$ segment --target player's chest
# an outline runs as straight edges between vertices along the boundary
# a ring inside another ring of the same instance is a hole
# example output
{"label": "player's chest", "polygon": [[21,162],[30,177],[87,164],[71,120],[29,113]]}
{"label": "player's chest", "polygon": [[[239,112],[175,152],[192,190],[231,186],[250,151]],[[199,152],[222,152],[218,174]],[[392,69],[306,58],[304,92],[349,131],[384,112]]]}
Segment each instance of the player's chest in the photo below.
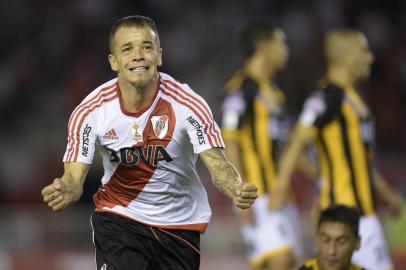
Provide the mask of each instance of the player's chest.
{"label": "player's chest", "polygon": [[347,98],[344,101],[341,108],[342,112],[342,116],[345,123],[346,128],[350,134],[358,134],[364,143],[373,144],[375,139],[375,127],[373,118],[366,104],[362,103],[362,106],[358,104]]}
{"label": "player's chest", "polygon": [[156,167],[160,161],[164,161],[171,162],[173,153],[170,150],[168,146],[175,138],[177,131],[176,118],[174,114],[170,112],[160,111],[162,112],[153,112],[142,117],[118,117],[105,122],[98,138],[100,147],[109,155],[110,162],[117,162],[126,166],[140,166],[140,164]]}
{"label": "player's chest", "polygon": [[148,149],[149,146],[161,145],[166,146],[173,138],[176,132],[176,116],[175,112],[168,102],[158,102],[158,104],[149,110],[137,116],[132,116],[126,115],[116,109],[116,113],[111,113],[106,111],[98,124],[98,143],[102,146],[117,151],[124,148],[139,146]]}

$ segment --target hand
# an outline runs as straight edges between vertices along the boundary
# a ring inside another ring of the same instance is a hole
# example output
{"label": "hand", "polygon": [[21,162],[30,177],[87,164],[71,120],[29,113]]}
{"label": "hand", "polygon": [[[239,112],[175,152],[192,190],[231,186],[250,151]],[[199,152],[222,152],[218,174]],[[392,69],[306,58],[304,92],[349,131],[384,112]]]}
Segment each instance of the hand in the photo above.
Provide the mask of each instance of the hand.
{"label": "hand", "polygon": [[62,210],[67,207],[72,200],[70,194],[67,189],[66,185],[61,178],[57,178],[55,179],[54,179],[53,183],[49,185],[42,189],[41,193],[43,197],[43,201],[48,204],[48,205],[53,211],[57,211]]}
{"label": "hand", "polygon": [[236,206],[242,209],[245,209],[251,207],[257,197],[258,197],[257,188],[254,184],[250,183],[246,183],[242,182],[244,183],[239,183],[234,185],[233,202]]}
{"label": "hand", "polygon": [[286,201],[286,196],[287,198],[286,192],[279,188],[272,188],[270,194],[268,204],[268,209],[271,210],[280,210],[285,205]]}

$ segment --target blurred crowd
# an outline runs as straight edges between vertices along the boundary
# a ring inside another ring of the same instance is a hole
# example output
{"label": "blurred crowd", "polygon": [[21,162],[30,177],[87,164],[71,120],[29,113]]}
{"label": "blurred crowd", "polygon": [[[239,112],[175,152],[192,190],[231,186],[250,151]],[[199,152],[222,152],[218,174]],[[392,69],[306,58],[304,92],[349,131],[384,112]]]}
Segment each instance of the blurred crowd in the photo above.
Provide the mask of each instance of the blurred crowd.
{"label": "blurred crowd", "polygon": [[[0,135],[0,178],[0,202],[21,205],[40,202],[39,189],[62,172],[62,159],[66,143],[66,123],[72,110],[84,97],[98,85],[114,76],[107,62],[109,29],[115,20],[126,15],[139,14],[150,16],[156,21],[160,34],[164,63],[162,69],[188,83],[211,104],[215,118],[219,120],[223,83],[240,64],[235,35],[246,21],[258,18],[268,18],[284,29],[287,34],[291,55],[287,70],[277,79],[286,92],[292,119],[296,118],[306,95],[316,87],[317,80],[324,70],[322,50],[322,39],[325,32],[334,27],[357,27],[366,34],[376,58],[370,81],[362,86],[363,92],[376,118],[377,126],[377,150],[380,157],[403,158],[406,151],[406,39],[406,1],[366,1],[336,0],[288,1],[266,0],[234,1],[230,0],[193,2],[183,0],[147,1],[73,0],[58,1],[42,0],[31,1],[15,0],[0,0],[0,56],[0,113],[2,128]],[[91,194],[99,184],[96,170],[91,176],[82,202],[89,202]]]}

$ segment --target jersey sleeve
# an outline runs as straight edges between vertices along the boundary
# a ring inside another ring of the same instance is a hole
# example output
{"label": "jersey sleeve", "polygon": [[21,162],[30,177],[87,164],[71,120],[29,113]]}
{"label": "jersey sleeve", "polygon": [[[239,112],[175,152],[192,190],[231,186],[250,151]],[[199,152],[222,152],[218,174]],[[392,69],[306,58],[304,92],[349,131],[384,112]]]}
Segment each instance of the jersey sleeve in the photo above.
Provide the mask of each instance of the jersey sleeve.
{"label": "jersey sleeve", "polygon": [[63,162],[79,162],[89,164],[93,163],[92,162],[95,150],[95,146],[97,139],[97,133],[96,122],[94,112],[88,113],[81,111],[81,105],[79,105],[72,114],[69,120],[68,127],[68,141],[65,154],[64,153]]}
{"label": "jersey sleeve", "polygon": [[221,133],[220,129],[216,122],[214,121],[212,113],[207,103],[201,98],[199,100],[201,105],[199,110],[193,110],[189,109],[186,115],[185,124],[186,131],[190,139],[190,142],[193,146],[194,153],[198,154],[206,150],[213,148],[225,148],[224,142]]}
{"label": "jersey sleeve", "polygon": [[328,124],[332,121],[338,117],[343,97],[343,91],[333,86],[328,86],[324,90],[316,92],[306,99],[303,108],[302,112],[299,117],[299,123],[305,126],[312,126],[317,128],[321,128]]}

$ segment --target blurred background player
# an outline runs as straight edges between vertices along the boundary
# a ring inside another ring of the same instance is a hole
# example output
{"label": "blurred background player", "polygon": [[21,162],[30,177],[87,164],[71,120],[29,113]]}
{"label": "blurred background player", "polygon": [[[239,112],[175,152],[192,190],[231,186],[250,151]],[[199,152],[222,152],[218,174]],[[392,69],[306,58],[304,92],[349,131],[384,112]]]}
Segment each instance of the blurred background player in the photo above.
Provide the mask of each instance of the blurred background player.
{"label": "blurred background player", "polygon": [[317,248],[317,253],[316,257],[306,262],[299,270],[361,270],[364,269],[351,263],[352,254],[360,248],[359,224],[360,216],[357,210],[343,205],[332,205],[321,212],[317,227],[315,243]]}
{"label": "blurred background player", "polygon": [[320,210],[324,209],[333,204],[341,204],[357,208],[362,215],[360,224],[361,246],[360,250],[354,253],[353,262],[372,270],[380,270],[391,269],[392,265],[381,225],[376,215],[376,208],[374,195],[376,190],[385,203],[398,214],[401,210],[403,200],[389,187],[373,165],[374,127],[373,119],[369,109],[356,89],[357,84],[368,78],[373,57],[365,37],[361,32],[351,29],[339,29],[329,32],[326,36],[324,46],[327,63],[327,70],[323,89],[314,93],[307,99],[294,131],[287,150],[281,161],[278,186],[272,191],[271,204],[274,209],[279,209],[286,199],[289,187],[289,182],[296,162],[304,147],[313,142],[317,150],[318,162],[320,173],[320,191],[319,204]]}
{"label": "blurred background player", "polygon": [[227,148],[227,155],[242,173],[244,179],[250,179],[258,188],[260,196],[250,211],[238,211],[242,225],[242,233],[247,247],[249,260],[254,269],[275,269],[279,270],[292,269],[295,257],[302,255],[302,243],[299,236],[297,211],[293,205],[289,204],[279,211],[271,211],[267,210],[268,198],[268,193],[276,180],[277,161],[281,147],[286,138],[288,129],[285,112],[285,95],[273,81],[274,74],[286,65],[289,54],[289,50],[286,44],[284,31],[265,21],[258,21],[247,24],[241,33],[240,40],[244,55],[244,63],[241,69],[237,71],[225,86],[226,96],[223,105],[223,115],[222,130]]}

